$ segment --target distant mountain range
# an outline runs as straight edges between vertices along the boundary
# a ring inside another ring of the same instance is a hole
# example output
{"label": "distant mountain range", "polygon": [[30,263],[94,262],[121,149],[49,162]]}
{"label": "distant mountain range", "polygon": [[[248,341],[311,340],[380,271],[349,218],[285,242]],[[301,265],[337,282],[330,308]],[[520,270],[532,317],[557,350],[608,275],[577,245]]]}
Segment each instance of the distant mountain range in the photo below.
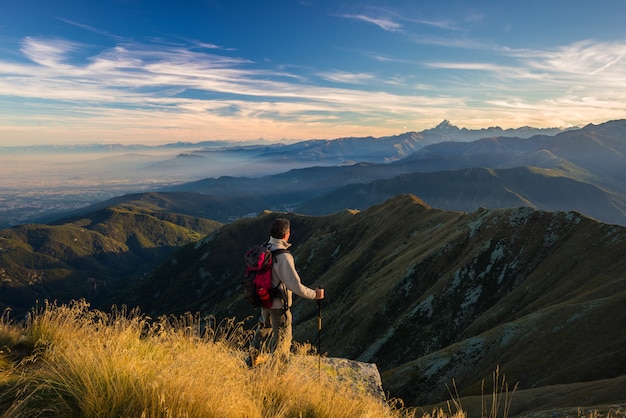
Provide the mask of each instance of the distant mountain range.
{"label": "distant mountain range", "polygon": [[0,150],[6,153],[33,153],[37,154],[54,153],[95,153],[117,151],[130,152],[154,149],[187,149],[210,148],[219,148],[255,144],[262,142],[262,140],[252,141],[241,141],[213,140],[215,141],[187,142],[179,142],[160,145],[130,144],[113,143],[59,144],[48,144],[21,146],[0,146]]}
{"label": "distant mountain range", "polygon": [[[313,153],[318,152],[322,154],[334,154],[339,153],[341,148],[346,147],[350,157],[356,155],[354,149],[350,149],[350,144],[363,145],[375,139],[378,144],[395,144],[406,140],[417,143],[430,144],[445,141],[470,141],[493,136],[512,136],[522,138],[527,138],[539,134],[554,135],[565,130],[560,128],[541,128],[525,127],[506,129],[494,127],[472,130],[465,128],[459,128],[451,124],[447,119],[435,127],[418,132],[408,132],[400,135],[380,138],[366,137],[355,137],[319,140],[308,140],[302,141],[286,140],[281,143],[273,143],[263,139],[239,141],[231,140],[212,140],[196,142],[177,142],[160,145],[131,144],[113,143],[63,144],[47,144],[23,146],[0,146],[0,150],[5,153],[92,153],[116,151],[126,151],[130,152],[154,149],[173,149],[208,150],[250,151],[259,149],[271,156],[276,151],[280,154],[284,148],[288,154],[294,154],[294,150],[309,150]],[[366,147],[376,151],[371,156],[378,158],[381,150],[379,146]],[[327,151],[323,149],[327,147],[332,147]]]}
{"label": "distant mountain range", "polygon": [[557,129],[520,128],[504,130],[497,127],[477,130],[458,128],[445,121],[435,128],[387,137],[340,138],[331,140],[286,141],[275,143],[263,140],[239,141],[220,140],[197,142],[177,142],[154,146],[131,144],[74,144],[66,145],[0,146],[0,176],[4,179],[0,197],[0,228],[26,223],[45,223],[64,217],[67,212],[113,197],[141,192],[153,191],[177,184],[222,176],[257,177],[283,173],[292,169],[346,165],[362,162],[386,163],[401,160],[427,145],[451,140],[468,141],[479,137],[504,133],[523,137],[536,134],[552,134],[561,131]]}
{"label": "distant mountain range", "polygon": [[[192,193],[181,200],[180,206],[188,205],[183,201],[195,199],[194,194],[203,195],[197,199],[212,200],[200,213],[191,213],[221,222],[229,222],[240,217],[254,215],[265,209],[294,211],[312,215],[323,215],[347,208],[362,210],[400,193],[414,193],[433,207],[459,211],[472,211],[481,207],[498,208],[525,206],[547,210],[574,210],[607,223],[626,224],[626,119],[559,133],[554,136],[537,135],[526,139],[505,137],[485,138],[469,142],[442,142],[425,146],[400,160],[398,154],[384,153],[383,148],[404,149],[397,144],[407,144],[406,138],[396,137],[395,146],[386,145],[381,148],[380,158],[395,160],[390,163],[359,162],[354,164],[306,167],[270,175],[250,177],[225,176],[200,180],[159,190],[163,193],[178,192]],[[250,153],[249,158],[256,162],[261,159],[296,159],[303,154],[303,149],[309,150],[307,161],[311,159],[311,150],[318,147],[317,141],[307,146],[301,144],[264,148],[260,153],[258,148],[238,147],[227,152]],[[129,195],[78,210],[71,216],[76,216],[129,199],[135,199],[135,195]],[[356,139],[346,139],[343,145],[333,143],[325,147],[334,149],[363,148]],[[439,132],[449,130],[464,131],[443,123],[436,128]],[[380,139],[360,139],[361,142],[379,144]],[[269,152],[269,148],[282,151]]]}
{"label": "distant mountain range", "polygon": [[[286,141],[282,143],[272,143],[262,140],[242,142],[230,141],[179,142],[156,146],[109,144],[42,145],[22,147],[0,147],[0,173],[9,180],[5,196],[0,194],[0,228],[23,223],[46,223],[64,217],[66,212],[74,208],[84,208],[88,203],[128,193],[162,190],[165,186],[221,176],[256,177],[275,175],[302,168],[344,166],[359,163],[376,163],[385,164],[405,159],[426,146],[448,141],[466,142],[497,135],[515,135],[521,139],[540,134],[549,135],[557,133],[562,129],[538,129],[528,127],[504,130],[498,127],[475,130],[457,127],[446,121],[431,129],[380,138],[366,137],[339,138],[331,140]],[[369,181],[380,178],[368,176],[362,179]],[[284,202],[288,207],[293,202]],[[233,217],[242,216],[237,212]]]}
{"label": "distant mountain range", "polygon": [[542,129],[527,127],[504,130],[498,127],[475,130],[459,128],[445,120],[434,128],[418,132],[409,132],[398,135],[378,138],[370,137],[357,137],[339,138],[331,140],[315,140],[303,141],[287,145],[275,145],[266,149],[255,158],[262,160],[280,162],[290,159],[305,161],[330,161],[336,164],[346,164],[358,162],[370,162],[387,163],[408,157],[423,147],[448,141],[469,142],[495,136],[512,136],[520,138],[527,138],[538,134],[553,135],[564,131],[556,128]]}
{"label": "distant mountain range", "polygon": [[[388,164],[366,162],[339,166],[302,168],[278,174],[259,177],[223,177],[206,179],[166,189],[243,199],[258,198],[268,203],[258,209],[293,210],[304,214],[323,215],[345,208],[364,209],[399,193],[415,193],[432,206],[450,210],[473,211],[480,207],[499,208],[523,206],[549,210],[576,210],[605,222],[626,225],[626,120],[620,120],[563,132],[552,137],[539,135],[527,139],[503,137],[487,138],[471,142],[444,142],[425,146],[405,158]],[[246,216],[241,211],[230,216]],[[213,218],[224,222],[230,220],[225,218]]]}

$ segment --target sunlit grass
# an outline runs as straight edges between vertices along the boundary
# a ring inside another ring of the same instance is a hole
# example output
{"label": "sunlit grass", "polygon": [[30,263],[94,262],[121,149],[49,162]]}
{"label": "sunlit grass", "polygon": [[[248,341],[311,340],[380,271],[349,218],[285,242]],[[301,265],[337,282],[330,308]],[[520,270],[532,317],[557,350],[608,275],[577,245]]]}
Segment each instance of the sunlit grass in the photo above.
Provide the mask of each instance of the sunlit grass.
{"label": "sunlit grass", "polygon": [[153,320],[134,311],[112,309],[112,313],[90,310],[87,303],[81,301],[59,306],[49,304],[31,314],[26,324],[13,324],[5,316],[0,323],[0,417],[62,416],[67,417],[379,417],[416,417],[415,411],[402,407],[399,401],[384,402],[379,398],[354,391],[347,382],[340,382],[317,372],[317,362],[310,362],[313,367],[304,367],[302,362],[277,363],[271,361],[250,371],[244,361],[249,334],[240,323],[230,319],[218,324],[210,318],[190,315]]}
{"label": "sunlit grass", "polygon": [[[406,408],[400,399],[385,400],[357,387],[355,383],[319,369],[319,364],[310,345],[296,345],[298,353],[288,362],[271,360],[251,370],[244,363],[251,331],[244,329],[243,323],[230,318],[219,323],[213,318],[190,314],[178,317],[163,317],[153,320],[134,310],[112,308],[111,314],[91,309],[85,301],[79,301],[66,305],[47,305],[32,312],[25,323],[13,323],[7,310],[0,319],[0,418],[33,417],[138,417],[142,418],[193,417],[281,417],[466,418],[455,386],[447,408],[425,412],[420,408]],[[482,399],[482,418],[507,417],[516,387],[511,391],[497,368],[493,375],[493,392]],[[598,417],[597,413],[579,412],[578,417]]]}

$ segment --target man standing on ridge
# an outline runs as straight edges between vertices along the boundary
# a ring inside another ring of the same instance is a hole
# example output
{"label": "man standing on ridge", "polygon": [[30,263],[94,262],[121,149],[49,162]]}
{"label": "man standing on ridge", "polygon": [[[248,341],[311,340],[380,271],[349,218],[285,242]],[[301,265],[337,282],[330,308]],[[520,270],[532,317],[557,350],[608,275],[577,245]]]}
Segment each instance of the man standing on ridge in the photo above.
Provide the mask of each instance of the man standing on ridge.
{"label": "man standing on ridge", "polygon": [[[324,298],[324,289],[320,288],[314,290],[303,285],[295,267],[293,256],[288,251],[280,253],[273,257],[272,272],[272,287],[279,287],[283,297],[274,297],[271,308],[261,308],[261,315],[252,343],[251,357],[246,362],[251,366],[260,362],[259,353],[268,351],[288,357],[291,348],[292,336],[292,315],[291,311],[292,293],[304,298],[312,300]],[[282,218],[277,218],[270,225],[269,251],[273,251],[281,249],[287,249],[292,245],[288,242],[290,237],[290,223],[288,219]]]}

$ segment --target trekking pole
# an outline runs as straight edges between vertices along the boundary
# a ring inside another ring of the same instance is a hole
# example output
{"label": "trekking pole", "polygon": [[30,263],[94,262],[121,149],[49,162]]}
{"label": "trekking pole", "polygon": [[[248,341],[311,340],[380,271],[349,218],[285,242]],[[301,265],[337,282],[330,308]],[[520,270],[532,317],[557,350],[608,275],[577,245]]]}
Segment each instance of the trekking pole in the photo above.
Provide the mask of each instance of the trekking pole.
{"label": "trekking pole", "polygon": [[[322,322],[322,318],[321,303],[322,299],[318,299],[317,301],[318,309],[318,378],[319,378],[321,371],[321,338]],[[318,285],[318,289],[322,289],[323,287]]]}

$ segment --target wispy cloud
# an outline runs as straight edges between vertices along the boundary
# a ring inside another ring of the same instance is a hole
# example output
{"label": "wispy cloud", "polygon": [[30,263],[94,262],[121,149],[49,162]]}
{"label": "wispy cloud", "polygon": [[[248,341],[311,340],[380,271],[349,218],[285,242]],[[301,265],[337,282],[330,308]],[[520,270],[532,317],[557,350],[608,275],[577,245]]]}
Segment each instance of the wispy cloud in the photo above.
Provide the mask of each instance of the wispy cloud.
{"label": "wispy cloud", "polygon": [[501,61],[510,61],[509,65],[497,64],[490,62],[464,62],[444,61],[423,63],[428,67],[444,69],[491,72],[512,80],[520,78],[542,79],[546,81],[553,82],[560,80],[571,82],[576,80],[589,86],[604,86],[608,80],[610,84],[626,80],[626,42],[618,43],[594,42],[587,40],[555,48],[539,50],[501,48]]}
{"label": "wispy cloud", "polygon": [[[508,120],[528,124],[549,120],[555,121],[554,125],[569,126],[573,121],[606,120],[613,118],[623,118],[626,113],[626,90],[616,87],[626,85],[626,42],[601,42],[586,40],[557,47],[542,49],[519,49],[501,48],[490,52],[500,54],[497,65],[494,61],[441,61],[424,63],[425,67],[449,71],[450,80],[449,87],[461,95],[483,101],[484,110],[489,108],[494,117],[500,114],[507,115]],[[477,109],[467,109],[472,114]]]}
{"label": "wispy cloud", "polygon": [[437,20],[415,19],[408,18],[407,21],[415,24],[449,30],[460,30],[459,25],[455,21],[448,19]]}
{"label": "wispy cloud", "polygon": [[377,26],[386,31],[390,31],[392,32],[400,30],[402,27],[402,25],[387,17],[380,17],[363,14],[343,14],[342,17],[361,21],[373,24]]}
{"label": "wispy cloud", "polygon": [[390,9],[374,8],[370,7],[367,11],[361,13],[347,14],[339,15],[343,18],[357,20],[375,25],[386,31],[393,32],[410,32],[409,25],[426,26],[440,29],[456,31],[460,29],[457,23],[450,19],[426,19],[414,18],[395,11]]}
{"label": "wispy cloud", "polygon": [[63,40],[45,40],[28,37],[22,42],[21,51],[25,57],[38,64],[46,67],[63,68],[67,67],[64,61],[69,53],[79,48],[78,44],[74,42]]}
{"label": "wispy cloud", "polygon": [[325,72],[321,72],[317,74],[320,78],[330,81],[338,83],[355,84],[361,84],[375,79],[374,75],[370,73],[354,73],[342,71],[327,71]]}
{"label": "wispy cloud", "polygon": [[121,39],[121,37],[96,27],[75,21],[70,19],[62,18],[57,18],[61,21],[65,23],[79,28],[83,30],[101,35],[109,38],[116,39]]}
{"label": "wispy cloud", "polygon": [[442,69],[467,70],[476,71],[487,71],[494,72],[511,71],[515,68],[492,63],[472,62],[448,62],[442,61],[440,62],[428,62],[423,64],[427,67]]}
{"label": "wispy cloud", "polygon": [[525,50],[512,52],[511,54],[525,60],[532,67],[540,71],[548,71],[555,73],[583,76],[597,75],[601,73],[626,74],[626,40],[622,42],[594,42],[590,40],[586,40],[557,48],[541,51],[533,51]]}

